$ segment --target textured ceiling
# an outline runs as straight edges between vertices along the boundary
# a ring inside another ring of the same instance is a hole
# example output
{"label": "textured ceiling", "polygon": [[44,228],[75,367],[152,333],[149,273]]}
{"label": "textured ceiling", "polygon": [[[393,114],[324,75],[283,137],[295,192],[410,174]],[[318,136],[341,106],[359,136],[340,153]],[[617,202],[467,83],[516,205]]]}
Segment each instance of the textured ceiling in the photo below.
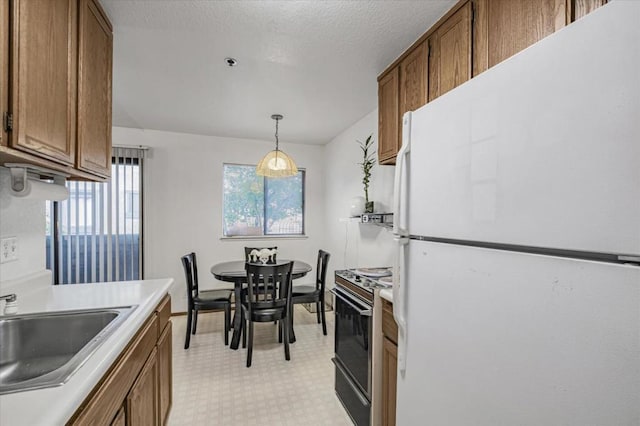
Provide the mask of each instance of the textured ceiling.
{"label": "textured ceiling", "polygon": [[[273,140],[274,123],[269,117],[274,113],[284,114],[284,120],[280,124],[280,137],[283,142],[324,144],[377,106],[377,75],[454,4],[455,0],[388,1],[215,1],[138,0],[101,0],[114,26],[113,125],[209,135]],[[239,63],[232,69],[225,64],[224,57],[235,57]]]}

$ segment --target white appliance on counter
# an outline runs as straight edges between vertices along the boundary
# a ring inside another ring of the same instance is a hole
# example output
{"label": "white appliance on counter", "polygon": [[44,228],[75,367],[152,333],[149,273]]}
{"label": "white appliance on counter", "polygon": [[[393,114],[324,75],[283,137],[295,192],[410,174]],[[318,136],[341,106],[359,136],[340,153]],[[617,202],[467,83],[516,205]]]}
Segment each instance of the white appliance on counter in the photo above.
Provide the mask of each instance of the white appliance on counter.
{"label": "white appliance on counter", "polygon": [[394,228],[398,249],[394,287],[394,313],[399,326],[397,401],[397,425],[423,425],[640,425],[640,24],[640,2],[614,1],[404,117],[403,144],[396,161]]}

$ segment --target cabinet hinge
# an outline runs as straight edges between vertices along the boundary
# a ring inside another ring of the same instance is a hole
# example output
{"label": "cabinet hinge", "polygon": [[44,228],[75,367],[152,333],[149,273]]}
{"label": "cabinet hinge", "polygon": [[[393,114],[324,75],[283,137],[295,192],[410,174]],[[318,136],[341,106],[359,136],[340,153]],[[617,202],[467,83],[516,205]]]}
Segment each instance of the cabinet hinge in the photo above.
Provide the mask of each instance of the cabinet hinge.
{"label": "cabinet hinge", "polygon": [[13,130],[13,117],[12,113],[6,112],[5,111],[4,118],[4,128],[6,132],[9,132]]}

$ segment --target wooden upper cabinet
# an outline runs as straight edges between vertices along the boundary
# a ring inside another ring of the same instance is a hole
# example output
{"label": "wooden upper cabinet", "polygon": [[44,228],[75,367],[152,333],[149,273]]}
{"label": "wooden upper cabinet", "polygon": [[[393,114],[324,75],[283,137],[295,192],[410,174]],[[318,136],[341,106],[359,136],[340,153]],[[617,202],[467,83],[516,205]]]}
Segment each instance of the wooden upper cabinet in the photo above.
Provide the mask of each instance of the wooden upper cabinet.
{"label": "wooden upper cabinet", "polygon": [[474,75],[479,73],[499,63],[554,32],[565,26],[567,22],[566,7],[566,0],[476,0],[477,8],[475,40],[476,65]]}
{"label": "wooden upper cabinet", "polygon": [[427,103],[427,57],[428,51],[426,43],[423,42],[411,51],[400,63],[400,111],[399,118],[401,121],[405,112],[415,110]]}
{"label": "wooden upper cabinet", "polygon": [[567,9],[570,20],[572,22],[583,17],[599,7],[607,3],[607,0],[567,0]]}
{"label": "wooden upper cabinet", "polygon": [[12,30],[12,74],[11,83],[12,97],[13,127],[10,146],[16,149],[31,152],[59,163],[73,165],[75,161],[76,133],[77,33],[77,0],[11,0],[11,10],[13,15]]}
{"label": "wooden upper cabinet", "polygon": [[113,44],[112,27],[98,3],[93,0],[80,0],[79,16],[78,119],[77,147],[78,151],[76,167],[82,170],[95,173],[102,176],[109,177],[111,169],[111,127],[112,83],[112,48]]}
{"label": "wooden upper cabinet", "polygon": [[404,113],[418,108],[531,45],[603,5],[608,0],[461,0],[382,73],[378,80],[379,120],[379,142],[378,155],[380,164],[395,164],[395,159],[401,145],[401,121]]}
{"label": "wooden upper cabinet", "polygon": [[9,13],[7,1],[0,1],[0,115],[0,146],[8,146],[8,134],[6,130],[5,115],[8,111],[9,60]]}
{"label": "wooden upper cabinet", "polygon": [[429,102],[470,79],[472,75],[472,2],[468,2],[440,25],[428,39],[429,47],[429,65],[428,92]]}
{"label": "wooden upper cabinet", "polygon": [[379,80],[378,91],[379,110],[378,113],[379,120],[378,127],[378,155],[379,163],[384,164],[395,164],[395,158],[400,146],[399,134],[400,130],[399,103],[399,67],[395,67]]}

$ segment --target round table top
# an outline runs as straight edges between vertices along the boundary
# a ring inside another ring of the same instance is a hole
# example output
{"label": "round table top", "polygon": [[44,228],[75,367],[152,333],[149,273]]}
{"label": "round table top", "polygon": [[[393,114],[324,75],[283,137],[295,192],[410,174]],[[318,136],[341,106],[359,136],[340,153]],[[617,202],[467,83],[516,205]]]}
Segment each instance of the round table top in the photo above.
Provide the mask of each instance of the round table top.
{"label": "round table top", "polygon": [[[241,260],[239,261],[233,261],[223,262],[216,264],[211,267],[211,272],[217,280],[230,282],[234,282],[242,278],[246,278],[245,262]],[[312,270],[312,266],[303,261],[293,260],[292,278],[299,278],[305,275]],[[279,265],[287,263],[292,260],[280,259],[274,264],[269,265]]]}

